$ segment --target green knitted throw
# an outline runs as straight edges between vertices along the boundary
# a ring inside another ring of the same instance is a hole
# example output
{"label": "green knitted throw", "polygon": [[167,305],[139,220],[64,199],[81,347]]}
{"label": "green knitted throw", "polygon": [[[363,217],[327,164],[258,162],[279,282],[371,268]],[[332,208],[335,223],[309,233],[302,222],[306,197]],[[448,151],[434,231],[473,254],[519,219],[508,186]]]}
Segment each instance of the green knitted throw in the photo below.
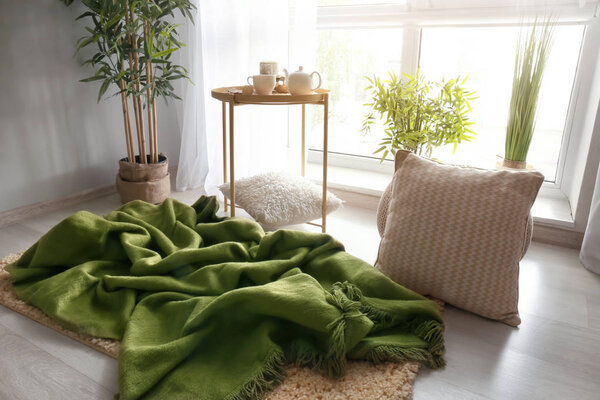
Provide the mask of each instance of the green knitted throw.
{"label": "green knitted throw", "polygon": [[415,360],[434,368],[444,366],[443,323],[435,303],[396,284],[365,262],[346,253],[342,244],[328,235],[288,230],[281,230],[265,234],[258,224],[246,219],[217,217],[218,203],[214,197],[202,197],[191,207],[171,199],[158,206],[138,201],[130,202],[104,217],[81,211],[69,217],[54,227],[7,269],[14,278],[14,290],[23,300],[37,307],[70,329],[90,335],[123,340],[119,360],[119,399],[183,399],[226,400],[259,399],[284,378],[282,365],[289,363],[316,368],[333,377],[343,374],[347,359],[371,360],[375,362]]}

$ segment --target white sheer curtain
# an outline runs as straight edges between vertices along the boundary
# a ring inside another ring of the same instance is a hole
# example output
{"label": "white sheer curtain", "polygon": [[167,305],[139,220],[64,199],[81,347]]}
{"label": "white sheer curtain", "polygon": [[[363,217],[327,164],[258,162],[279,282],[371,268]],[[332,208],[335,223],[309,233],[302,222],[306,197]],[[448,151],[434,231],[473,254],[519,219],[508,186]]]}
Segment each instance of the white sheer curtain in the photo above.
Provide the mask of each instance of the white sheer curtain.
{"label": "white sheer curtain", "polygon": [[580,258],[584,266],[591,271],[600,274],[600,168],[597,175],[594,193],[592,201],[588,223],[581,249]]}
{"label": "white sheer curtain", "polygon": [[[211,89],[225,86],[244,85],[248,75],[259,74],[259,61],[271,60],[279,62],[281,68],[287,67],[290,60],[297,62],[305,61],[304,65],[311,67],[314,50],[314,32],[316,9],[314,1],[255,0],[251,1],[221,0],[202,0],[197,3],[196,24],[186,24],[185,41],[188,46],[182,54],[183,64],[187,66],[195,85],[185,85],[183,90],[181,151],[176,182],[177,191],[202,187],[210,194],[217,194],[216,185],[223,183],[221,103],[210,96]],[[295,172],[300,169],[300,124],[289,124],[300,112],[300,106],[261,106],[250,105],[235,108],[235,153],[236,179],[261,172],[276,170]]]}

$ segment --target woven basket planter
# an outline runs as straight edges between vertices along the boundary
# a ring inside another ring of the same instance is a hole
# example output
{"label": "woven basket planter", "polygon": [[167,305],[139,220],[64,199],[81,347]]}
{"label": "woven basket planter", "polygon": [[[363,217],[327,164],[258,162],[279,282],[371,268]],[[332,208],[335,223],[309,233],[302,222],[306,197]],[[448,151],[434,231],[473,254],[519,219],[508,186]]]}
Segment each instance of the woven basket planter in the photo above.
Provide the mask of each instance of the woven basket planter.
{"label": "woven basket planter", "polygon": [[[165,155],[160,154],[158,163],[150,163],[144,164],[128,162],[126,158],[119,160],[119,172],[116,178],[116,185],[122,202],[125,203],[135,200],[142,200],[149,203],[156,204],[160,203],[170,196],[170,175],[168,171],[168,160]],[[138,156],[135,161],[139,160]]]}
{"label": "woven basket planter", "polygon": [[505,159],[503,159],[503,167],[504,167],[512,169],[527,169],[527,162],[525,161],[517,161]]}

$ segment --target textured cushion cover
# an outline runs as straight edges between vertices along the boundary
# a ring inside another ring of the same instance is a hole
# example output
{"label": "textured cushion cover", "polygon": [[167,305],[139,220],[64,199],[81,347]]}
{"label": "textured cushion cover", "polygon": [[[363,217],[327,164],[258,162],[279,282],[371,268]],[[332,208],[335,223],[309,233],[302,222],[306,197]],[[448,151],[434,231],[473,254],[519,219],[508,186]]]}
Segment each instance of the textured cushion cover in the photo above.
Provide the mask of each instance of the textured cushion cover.
{"label": "textured cushion cover", "polygon": [[518,313],[518,283],[519,263],[527,237],[529,212],[544,178],[539,172],[494,171],[438,164],[409,153],[394,176],[391,199],[376,266],[397,282],[422,294],[434,296],[458,307],[515,326],[521,322]]}
{"label": "textured cushion cover", "polygon": [[[376,219],[377,217],[377,226],[380,237],[383,237],[384,232],[388,214],[389,204],[391,199],[392,191],[392,182],[386,188],[382,195],[382,196],[378,205]],[[533,227],[533,221],[531,213],[529,213],[527,223],[526,232],[521,254],[520,259],[522,259],[526,253],[529,247],[530,243],[532,239]]]}
{"label": "textured cushion cover", "polygon": [[[277,226],[297,224],[321,218],[322,208],[322,188],[306,179],[279,172],[272,172],[241,179],[235,181],[235,198],[236,204],[243,208],[257,221],[269,226]],[[331,213],[342,206],[342,201],[333,194],[327,192],[327,214]],[[229,198],[230,191],[229,182],[218,186],[222,193]]]}

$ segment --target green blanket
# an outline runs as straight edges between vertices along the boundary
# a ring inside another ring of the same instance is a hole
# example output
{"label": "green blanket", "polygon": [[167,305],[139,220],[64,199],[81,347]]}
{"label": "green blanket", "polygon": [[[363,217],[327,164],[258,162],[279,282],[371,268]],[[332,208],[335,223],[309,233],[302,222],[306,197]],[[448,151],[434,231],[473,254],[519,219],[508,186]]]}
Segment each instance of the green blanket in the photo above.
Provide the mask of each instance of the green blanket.
{"label": "green blanket", "polygon": [[344,252],[343,245],[328,235],[286,230],[265,234],[258,224],[246,219],[217,217],[218,203],[214,197],[202,197],[191,207],[171,199],[158,206],[136,201],[126,204],[103,218],[82,210],[56,225],[7,270],[14,276],[14,290],[26,302],[38,307],[70,329],[91,335],[123,340],[119,360],[119,387],[121,399],[195,399],[218,400],[257,399],[283,379],[283,364],[290,363],[317,368],[334,377],[344,373],[346,358],[379,361],[418,360],[433,368],[443,366],[443,324],[435,303],[394,283],[368,264]]}

